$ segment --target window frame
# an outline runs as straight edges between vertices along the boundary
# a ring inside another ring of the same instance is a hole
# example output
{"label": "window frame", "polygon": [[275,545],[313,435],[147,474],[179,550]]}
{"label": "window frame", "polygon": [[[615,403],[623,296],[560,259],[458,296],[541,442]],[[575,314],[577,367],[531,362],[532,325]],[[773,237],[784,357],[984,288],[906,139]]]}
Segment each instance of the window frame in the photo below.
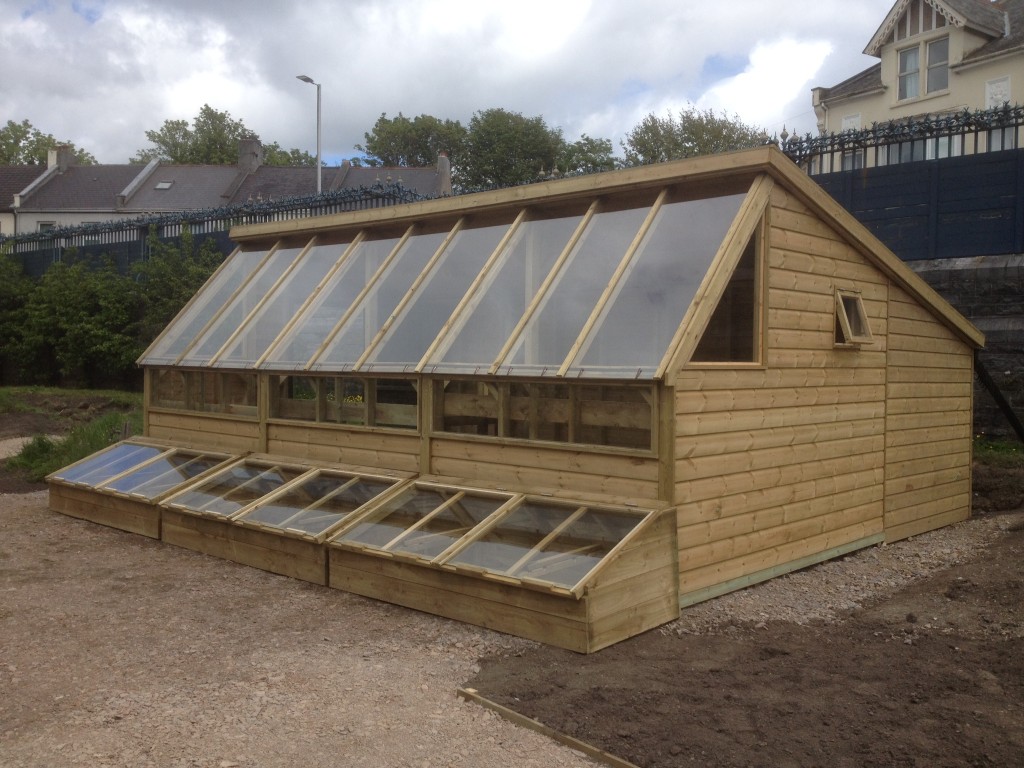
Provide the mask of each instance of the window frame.
{"label": "window frame", "polygon": [[861,292],[856,290],[836,288],[835,293],[835,346],[839,348],[858,348],[875,342],[870,327],[870,321],[866,311]]}

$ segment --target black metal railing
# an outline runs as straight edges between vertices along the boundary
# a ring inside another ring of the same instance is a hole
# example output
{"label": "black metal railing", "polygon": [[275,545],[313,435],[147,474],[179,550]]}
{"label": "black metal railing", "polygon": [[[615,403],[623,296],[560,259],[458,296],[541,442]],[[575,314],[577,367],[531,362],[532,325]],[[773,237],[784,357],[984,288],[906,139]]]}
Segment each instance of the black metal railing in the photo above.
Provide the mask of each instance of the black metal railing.
{"label": "black metal railing", "polygon": [[1024,143],[1024,106],[1005,104],[1001,107],[987,110],[966,110],[873,124],[870,128],[802,137],[783,136],[778,143],[785,153],[811,175],[893,165],[923,160],[938,159],[1020,148]]}

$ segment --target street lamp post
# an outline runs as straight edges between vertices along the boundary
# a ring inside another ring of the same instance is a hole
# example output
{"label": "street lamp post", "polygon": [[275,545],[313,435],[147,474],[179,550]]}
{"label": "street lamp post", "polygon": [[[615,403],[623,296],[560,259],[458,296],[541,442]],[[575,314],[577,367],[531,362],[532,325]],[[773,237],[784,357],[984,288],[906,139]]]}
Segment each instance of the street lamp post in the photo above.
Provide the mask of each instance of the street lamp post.
{"label": "street lamp post", "polygon": [[298,75],[297,79],[315,86],[317,95],[317,115],[316,119],[317,129],[316,145],[317,185],[317,194],[320,195],[322,191],[322,174],[321,151],[321,84],[317,83],[310,77],[306,75]]}

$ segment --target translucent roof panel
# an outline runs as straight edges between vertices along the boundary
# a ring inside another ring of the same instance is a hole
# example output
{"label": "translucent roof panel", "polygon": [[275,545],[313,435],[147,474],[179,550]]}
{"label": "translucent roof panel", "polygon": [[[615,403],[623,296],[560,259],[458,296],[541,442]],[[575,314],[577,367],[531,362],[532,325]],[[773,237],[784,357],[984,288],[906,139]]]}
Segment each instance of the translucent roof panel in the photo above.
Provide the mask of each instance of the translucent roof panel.
{"label": "translucent roof panel", "polygon": [[580,584],[605,556],[646,518],[642,513],[557,505],[530,500],[514,509],[446,561],[452,565],[464,566],[518,579],[546,582],[570,590]]}
{"label": "translucent roof panel", "polygon": [[140,359],[141,363],[151,365],[172,364],[182,355],[188,346],[244,282],[253,275],[259,265],[267,255],[267,250],[253,251],[236,251],[211,278],[195,297],[175,319]]}
{"label": "translucent roof panel", "polygon": [[268,298],[251,316],[234,341],[215,361],[216,365],[234,367],[254,367],[273,342],[293,318],[297,308],[303,306],[332,267],[339,261],[346,249],[346,243],[327,245],[314,245],[305,253],[300,261]]}
{"label": "translucent roof panel", "polygon": [[360,545],[385,551],[398,552],[428,560],[437,556],[509,501],[513,496],[481,494],[459,489],[427,487],[413,487],[368,516],[339,538],[340,542]]}
{"label": "translucent roof panel", "polygon": [[563,217],[523,221],[500,257],[500,261],[492,270],[452,330],[450,336],[428,364],[428,370],[471,371],[483,365],[485,369],[498,358],[505,344],[568,243],[582,216]]}
{"label": "translucent roof panel", "polygon": [[259,504],[251,510],[237,518],[240,522],[251,523],[312,536],[323,534],[386,491],[394,487],[398,480],[370,478],[324,470],[312,477],[302,480],[285,492]]}
{"label": "translucent roof panel", "polygon": [[651,228],[621,281],[594,326],[577,360],[568,370],[569,375],[614,375],[625,369],[647,378],[653,375],[667,350],[745,197],[738,194],[717,198],[666,203],[659,211]]}
{"label": "translucent roof panel", "polygon": [[387,266],[346,320],[332,341],[314,363],[314,369],[328,371],[345,371],[354,367],[411,287],[414,281],[424,270],[443,242],[448,232],[414,234],[401,246],[401,250]]}
{"label": "translucent roof panel", "polygon": [[649,207],[600,212],[592,219],[537,309],[523,330],[503,364],[514,373],[544,375],[557,373],[647,215]]}
{"label": "translucent roof panel", "polygon": [[371,370],[403,371],[412,369],[419,363],[497,246],[501,237],[509,228],[508,223],[495,226],[464,228],[457,233],[438,261],[375,351],[368,359],[365,367]]}
{"label": "translucent roof panel", "polygon": [[304,474],[306,469],[278,465],[267,462],[247,461],[227,468],[213,475],[192,488],[175,495],[166,502],[168,506],[191,512],[229,517],[241,511],[267,495]]}
{"label": "translucent roof panel", "polygon": [[223,454],[208,454],[185,450],[170,450],[130,472],[103,484],[102,489],[141,497],[147,500],[152,500],[192,480],[222,463],[228,458]]}
{"label": "translucent roof panel", "polygon": [[50,479],[57,479],[65,482],[92,486],[99,485],[166,452],[166,448],[162,448],[128,442],[121,442],[113,445],[51,475]]}
{"label": "translucent roof panel", "polygon": [[256,273],[232,298],[213,322],[188,349],[179,362],[183,365],[199,365],[209,362],[236,331],[238,331],[251,312],[258,307],[275,284],[293,264],[302,248],[279,248],[262,264]]}
{"label": "translucent roof panel", "polygon": [[336,326],[343,320],[400,242],[400,237],[368,238],[360,242],[346,255],[343,263],[303,312],[289,332],[274,345],[263,366],[268,368],[295,370],[302,369],[309,363]]}

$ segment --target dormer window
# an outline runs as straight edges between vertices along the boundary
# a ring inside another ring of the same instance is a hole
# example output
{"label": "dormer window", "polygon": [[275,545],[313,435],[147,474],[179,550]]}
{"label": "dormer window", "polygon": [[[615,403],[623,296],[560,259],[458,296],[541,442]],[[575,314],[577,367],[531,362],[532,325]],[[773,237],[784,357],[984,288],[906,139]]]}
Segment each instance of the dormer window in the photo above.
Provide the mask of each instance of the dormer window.
{"label": "dormer window", "polygon": [[923,44],[903,49],[898,52],[898,97],[900,101],[914,99],[922,95],[921,80],[922,68],[922,52],[926,61],[924,94],[931,94],[947,90],[949,86],[949,37],[943,37]]}

